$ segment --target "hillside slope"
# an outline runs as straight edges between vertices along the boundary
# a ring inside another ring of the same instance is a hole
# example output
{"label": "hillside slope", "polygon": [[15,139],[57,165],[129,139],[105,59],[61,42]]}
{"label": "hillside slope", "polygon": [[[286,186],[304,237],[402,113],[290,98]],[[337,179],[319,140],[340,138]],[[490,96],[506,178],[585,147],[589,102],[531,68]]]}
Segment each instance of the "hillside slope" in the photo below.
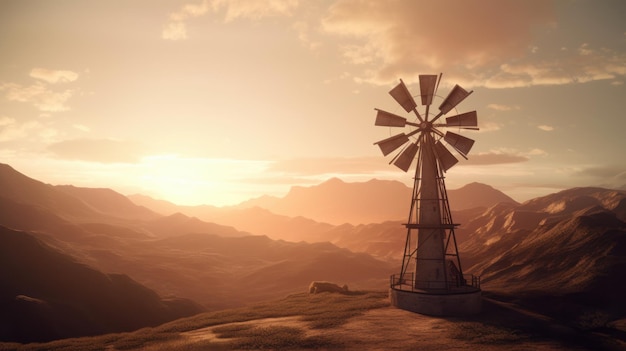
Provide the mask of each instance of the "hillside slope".
{"label": "hillside slope", "polygon": [[[354,253],[327,243],[289,242],[271,239],[266,236],[254,236],[231,227],[203,221],[179,213],[163,216],[133,204],[126,198],[109,189],[91,189],[66,186],[50,186],[29,178],[10,168],[0,169],[0,188],[12,185],[11,198],[0,197],[0,224],[15,229],[31,231],[47,244],[103,272],[125,274],[154,290],[162,296],[176,296],[193,299],[208,308],[215,309],[242,305],[269,298],[274,298],[303,289],[310,281],[334,279],[352,286],[380,288],[384,286],[391,269],[389,265],[366,254]],[[68,198],[87,212],[86,216],[69,216],[66,207],[47,199]],[[23,200],[20,193],[28,194]],[[11,182],[2,183],[7,177]],[[33,191],[30,186],[40,190]],[[40,196],[42,205],[37,201]]]}
{"label": "hillside slope", "polygon": [[0,311],[0,340],[25,342],[42,341],[71,337],[135,330],[143,327],[152,326],[200,312],[201,308],[190,301],[177,299],[163,300],[153,291],[139,284],[125,275],[117,274],[105,274],[77,262],[72,258],[51,248],[28,233],[16,231],[0,226]]}
{"label": "hillside slope", "polygon": [[[302,292],[279,299],[232,310],[204,313],[157,327],[124,334],[113,334],[97,337],[64,340],[38,345],[41,349],[56,350],[76,349],[81,351],[112,350],[145,350],[158,351],[181,350],[197,351],[206,350],[472,350],[500,351],[515,350],[559,351],[580,350],[623,350],[626,344],[618,335],[623,330],[616,326],[590,331],[576,329],[565,321],[558,321],[536,312],[531,313],[517,305],[486,298],[483,302],[483,311],[479,315],[462,318],[434,318],[394,308],[389,305],[386,292],[365,292],[356,291],[346,294],[321,293],[312,295]],[[32,345],[6,344],[0,343],[0,350],[30,351]]]}
{"label": "hillside slope", "polygon": [[575,188],[531,200],[518,206],[500,204],[489,209],[468,224],[473,236],[460,246],[468,271],[481,276],[484,288],[496,292],[519,297],[525,296],[526,301],[545,310],[552,309],[555,314],[571,313],[570,317],[599,310],[604,319],[620,318],[626,315],[626,282],[623,278],[626,270],[626,192],[599,188]]}

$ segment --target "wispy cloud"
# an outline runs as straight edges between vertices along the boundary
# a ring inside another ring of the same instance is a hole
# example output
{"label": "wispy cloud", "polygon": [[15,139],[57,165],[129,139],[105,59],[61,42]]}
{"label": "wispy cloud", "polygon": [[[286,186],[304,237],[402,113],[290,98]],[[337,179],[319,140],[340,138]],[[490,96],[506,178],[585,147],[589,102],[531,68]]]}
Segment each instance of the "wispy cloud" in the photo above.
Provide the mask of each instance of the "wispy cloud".
{"label": "wispy cloud", "polygon": [[8,125],[15,123],[15,119],[5,116],[0,116],[0,127]]}
{"label": "wispy cloud", "polygon": [[225,21],[231,21],[238,18],[259,19],[266,17],[279,16],[290,16],[295,9],[299,6],[299,0],[272,0],[268,1],[246,0],[213,0],[213,7],[218,11],[224,11],[225,15],[224,16]]}
{"label": "wispy cloud", "polygon": [[134,142],[109,139],[88,139],[84,138],[80,139],[65,140],[51,144],[47,149],[55,155],[60,158],[72,160],[78,160],[103,163],[135,163],[140,161],[141,157],[146,154],[145,148],[139,144]]}
{"label": "wispy cloud", "polygon": [[8,83],[0,84],[0,91],[5,92],[5,97],[10,101],[27,102],[32,104],[41,111],[54,112],[69,110],[71,108],[67,105],[67,101],[75,94],[75,90],[70,89],[66,89],[62,91],[56,91],[49,89],[47,85],[42,82],[36,82],[34,85],[26,86],[14,83]]}
{"label": "wispy cloud", "polygon": [[168,20],[164,26],[162,33],[162,39],[177,40],[187,39],[187,32],[186,21],[191,18],[201,16],[205,14],[209,11],[209,4],[207,0],[204,0],[199,3],[192,3],[183,5],[179,10],[170,14]]}
{"label": "wispy cloud", "polygon": [[550,48],[542,48],[533,34],[548,30],[552,32],[560,30],[553,2],[537,0],[522,1],[506,0],[454,1],[455,0],[374,2],[359,0],[341,0],[332,5],[322,23],[322,27],[327,34],[340,37],[345,41],[341,48],[345,60],[363,68],[357,77],[356,81],[387,85],[399,77],[414,81],[419,73],[444,71],[449,80],[467,87],[510,88],[540,85],[557,85],[588,82],[598,80],[613,80],[622,81],[626,75],[626,55],[619,51],[585,42],[575,49],[554,50]]}
{"label": "wispy cloud", "polygon": [[187,27],[187,23],[189,19],[206,15],[209,13],[216,13],[220,14],[225,22],[232,21],[239,18],[258,19],[270,16],[289,16],[299,3],[299,0],[275,0],[267,1],[245,0],[204,0],[200,2],[184,4],[179,10],[170,14],[167,21],[164,25],[161,38],[171,40],[182,40],[188,38]]}
{"label": "wispy cloud", "polygon": [[604,165],[595,165],[591,166],[586,166],[577,170],[577,171],[573,173],[574,176],[592,178],[594,186],[599,186],[609,188],[626,190],[626,167],[622,166]]}
{"label": "wispy cloud", "polygon": [[554,127],[553,126],[545,125],[540,125],[538,126],[537,127],[537,128],[543,131],[553,131],[554,129]]}
{"label": "wispy cloud", "polygon": [[13,118],[2,116],[0,119],[0,142],[10,142],[20,140],[20,141],[29,140],[47,141],[57,135],[57,130],[46,126],[37,120],[32,120],[20,122]]}
{"label": "wispy cloud", "polygon": [[576,174],[579,175],[607,178],[618,177],[622,177],[622,179],[626,181],[626,167],[620,166],[587,166],[578,171]]}
{"label": "wispy cloud", "polygon": [[[362,62],[375,59],[376,63],[369,76],[363,76],[363,80],[380,84],[386,84],[400,76],[411,78],[421,72],[439,71],[445,66],[448,75],[456,75],[450,68],[459,71],[482,68],[523,56],[532,42],[531,32],[534,27],[550,25],[556,20],[550,3],[543,1],[483,1],[477,2],[457,1],[417,1],[371,2],[355,0],[337,1],[330,9],[322,27],[330,34],[340,35],[357,45],[367,43],[373,50],[360,52],[367,57],[361,57],[349,45],[345,51],[352,60]],[[446,20],[441,20],[443,13]]]}
{"label": "wispy cloud", "polygon": [[303,158],[278,161],[271,164],[268,168],[268,172],[285,173],[303,176],[312,176],[328,174],[362,174],[371,173],[388,170],[388,165],[381,157],[330,157],[328,158]]}
{"label": "wispy cloud", "polygon": [[77,80],[79,76],[79,74],[75,72],[67,70],[53,70],[42,68],[33,68],[30,73],[30,77],[36,78],[52,84],[58,83],[71,82]]}
{"label": "wispy cloud", "polygon": [[461,166],[466,165],[496,165],[514,163],[520,163],[529,161],[530,157],[517,153],[493,152],[473,154],[467,161],[460,163]]}
{"label": "wispy cloud", "polygon": [[626,54],[615,52],[609,49],[592,50],[589,45],[585,45],[575,52],[564,51],[562,55],[549,57],[539,60],[532,58],[523,59],[515,63],[501,65],[496,73],[490,76],[485,75],[485,79],[478,83],[491,88],[500,88],[523,87],[543,85],[559,85],[577,83],[583,83],[600,80],[614,80],[621,81],[626,75]]}
{"label": "wispy cloud", "polygon": [[79,77],[78,73],[67,70],[53,70],[42,68],[34,68],[30,71],[29,76],[38,80],[34,84],[28,85],[24,85],[11,82],[7,83],[0,83],[0,91],[4,92],[5,98],[10,101],[24,102],[33,104],[38,110],[46,112],[54,112],[71,110],[67,103],[70,98],[76,94],[76,89],[60,89],[56,85],[60,83],[68,83],[76,81]]}
{"label": "wispy cloud", "polygon": [[494,104],[489,104],[488,103],[487,108],[498,111],[507,111],[518,110],[521,108],[520,107],[516,105],[512,105]]}

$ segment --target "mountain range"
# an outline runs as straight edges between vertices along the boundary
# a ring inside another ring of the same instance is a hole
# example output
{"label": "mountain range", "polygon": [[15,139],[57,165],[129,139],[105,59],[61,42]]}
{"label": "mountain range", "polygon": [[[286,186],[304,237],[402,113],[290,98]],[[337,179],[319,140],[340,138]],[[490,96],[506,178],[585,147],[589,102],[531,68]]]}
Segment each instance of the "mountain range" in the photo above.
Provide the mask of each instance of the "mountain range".
{"label": "mountain range", "polygon": [[[374,179],[364,182],[347,183],[337,178],[332,178],[320,184],[309,187],[294,186],[283,198],[264,196],[246,201],[236,206],[237,208],[262,207],[274,213],[294,217],[301,216],[336,225],[347,223],[355,225],[360,224],[376,223],[391,220],[399,220],[407,217],[407,209],[412,199],[412,189],[398,181],[380,180]],[[452,210],[460,210],[479,207],[488,207],[496,203],[505,202],[518,203],[505,194],[487,185],[479,183],[471,183],[461,188],[447,191]]]}
{"label": "mountain range", "polygon": [[[207,309],[214,310],[245,305],[304,291],[311,280],[326,280],[348,285],[354,289],[386,289],[387,278],[399,268],[406,233],[401,216],[392,215],[392,202],[405,203],[396,207],[404,212],[408,201],[401,200],[406,187],[400,183],[376,180],[350,184],[334,178],[317,186],[293,189],[283,198],[261,197],[233,207],[181,206],[139,195],[126,197],[112,190],[49,185],[27,177],[7,165],[0,165],[0,221],[3,251],[24,254],[13,257],[11,273],[0,274],[0,302],[14,312],[2,316],[4,325],[21,325],[22,314],[48,325],[64,325],[65,334],[32,334],[31,341],[103,331],[92,326],[89,330],[71,327],[85,324],[83,315],[63,311],[87,310],[88,303],[76,297],[94,294],[71,282],[71,278],[57,278],[62,288],[53,294],[45,281],[54,276],[74,277],[77,273],[58,262],[72,262],[95,276],[85,281],[109,281],[111,286],[97,290],[130,289],[128,295],[143,297],[160,315],[131,324],[111,322],[115,330],[141,327]],[[456,231],[464,272],[481,276],[484,292],[490,296],[498,296],[553,315],[578,321],[590,317],[611,320],[626,317],[624,272],[626,268],[626,192],[600,188],[573,188],[520,203],[487,185],[474,183],[449,192],[455,222],[462,224]],[[110,314],[120,313],[129,302],[116,301],[111,294],[105,294],[98,299],[111,309]],[[37,259],[19,244],[21,239],[41,251],[62,259],[44,261]],[[10,334],[0,334],[2,339],[22,341],[23,330],[15,330]],[[15,271],[29,277],[31,285],[19,283]],[[50,273],[44,276],[36,274],[44,266]],[[95,323],[105,317],[94,317],[88,320]],[[39,268],[26,269],[28,263]],[[388,218],[376,217],[387,212]]]}
{"label": "mountain range", "polygon": [[[94,332],[118,331],[150,325],[157,319],[147,318],[137,324],[115,319],[105,329],[97,327],[101,319],[84,300],[76,298],[79,285],[66,283],[75,275],[61,265],[61,261],[75,261],[99,277],[125,277],[126,285],[140,287],[144,293],[164,301],[196,301],[201,307],[191,302],[171,306],[172,311],[161,315],[160,322],[197,312],[203,309],[212,310],[244,305],[305,290],[312,280],[340,281],[356,288],[383,287],[392,266],[363,253],[355,253],[328,243],[288,242],[240,231],[232,227],[202,221],[179,213],[165,216],[133,203],[126,197],[109,189],[91,189],[68,186],[54,186],[29,178],[7,165],[0,165],[0,225],[7,229],[0,235],[29,236],[40,246],[66,257],[62,260],[41,261],[32,256],[14,240],[3,241],[3,250],[20,253],[21,261],[13,263],[14,273],[0,276],[1,304],[11,306],[23,296],[31,301],[63,301],[57,312],[51,313],[44,309],[35,309],[29,316],[34,320],[46,320],[45,325],[63,325],[63,333],[47,333],[44,328],[28,330],[28,339],[24,339],[25,330],[13,330],[1,335],[4,340],[19,341],[39,341],[57,337],[88,335]],[[133,313],[111,299],[113,294],[99,296],[102,305],[110,306],[110,314]],[[15,308],[3,316],[3,325],[19,325],[23,311]],[[20,285],[13,281],[22,274],[29,275],[34,282],[48,279],[40,284]],[[21,268],[26,262],[37,266],[36,271],[47,270],[46,277]],[[63,313],[66,304],[91,316],[86,321],[81,314]],[[50,283],[56,279],[62,288],[50,296]],[[119,294],[133,294],[130,290]],[[97,297],[89,296],[89,302]]]}
{"label": "mountain range", "polygon": [[[163,214],[171,214],[178,211],[207,220],[213,220],[222,216],[230,216],[234,210],[242,210],[259,207],[275,214],[293,218],[304,217],[318,222],[339,225],[347,223],[353,225],[375,223],[392,220],[406,219],[412,195],[412,189],[397,181],[372,179],[366,182],[347,183],[337,178],[332,178],[322,183],[311,187],[294,186],[284,197],[263,196],[245,201],[237,205],[223,208],[205,205],[197,206],[177,206],[166,201],[152,199],[142,195],[134,195],[128,196],[132,201]],[[502,192],[490,186],[479,183],[471,183],[458,189],[449,190],[448,195],[452,210],[461,210],[482,207],[489,207],[494,204],[502,202],[518,203]]]}
{"label": "mountain range", "polygon": [[[626,269],[626,191],[599,188],[574,188],[530,200],[521,204],[487,185],[474,183],[449,192],[454,221],[461,224],[455,232],[465,272],[481,276],[483,286],[491,292],[507,296],[524,296],[526,303],[558,314],[567,310],[573,320],[598,308],[606,318],[616,318],[626,313],[626,306],[622,298],[626,293],[626,284],[622,274]],[[297,194],[321,192],[311,197],[321,201],[331,198],[327,188],[345,185],[345,189],[334,189],[334,193],[347,195],[352,188],[364,193],[364,185],[398,187],[393,182],[375,181],[353,185],[335,179],[330,182],[293,192],[283,198],[262,198],[225,210],[203,206],[191,207],[177,207],[142,197],[130,196],[131,200],[138,202],[159,211],[175,209],[204,219],[234,226],[253,233],[262,232],[275,239],[321,242],[327,241],[355,252],[363,252],[399,266],[407,230],[398,219],[371,223],[371,216],[364,220],[365,224],[345,224],[337,225],[317,222],[312,219],[275,214],[270,210],[293,202],[293,208],[307,202],[293,200]],[[316,202],[311,201],[302,213],[315,213]],[[360,215],[376,211],[363,211],[362,203],[354,209]],[[378,188],[369,193],[385,193]],[[472,207],[472,199],[482,199]],[[370,206],[385,205],[382,200]],[[454,206],[454,201],[461,202],[462,206]],[[340,213],[343,209],[333,208]],[[247,207],[253,204],[260,207]]]}

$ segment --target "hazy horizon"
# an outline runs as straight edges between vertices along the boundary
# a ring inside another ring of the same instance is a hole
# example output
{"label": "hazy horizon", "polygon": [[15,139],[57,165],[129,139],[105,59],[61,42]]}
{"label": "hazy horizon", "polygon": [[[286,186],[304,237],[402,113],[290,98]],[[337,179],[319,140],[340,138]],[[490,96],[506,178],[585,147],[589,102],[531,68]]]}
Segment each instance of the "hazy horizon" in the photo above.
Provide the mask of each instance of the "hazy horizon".
{"label": "hazy horizon", "polygon": [[444,74],[437,94],[445,96],[455,83],[475,92],[456,108],[461,113],[477,109],[480,131],[465,133],[476,141],[471,153],[445,175],[449,190],[474,182],[491,185],[520,202],[567,188],[585,186],[626,189],[626,156],[620,152],[626,120],[621,117],[626,73],[626,4],[622,1],[458,1],[373,3],[345,0],[306,2],[291,0],[266,2],[206,0],[184,1],[66,1],[7,0],[0,3],[0,160],[30,177],[52,184],[110,188],[127,195],[138,193],[184,205],[230,205],[263,195],[284,196],[293,185],[311,186],[336,176],[347,182],[360,182],[375,178],[401,181],[411,187],[412,172],[404,173],[388,162],[373,143],[391,135],[388,128],[374,127],[375,108],[401,112],[387,92],[402,78],[413,93],[418,94],[418,74]]}

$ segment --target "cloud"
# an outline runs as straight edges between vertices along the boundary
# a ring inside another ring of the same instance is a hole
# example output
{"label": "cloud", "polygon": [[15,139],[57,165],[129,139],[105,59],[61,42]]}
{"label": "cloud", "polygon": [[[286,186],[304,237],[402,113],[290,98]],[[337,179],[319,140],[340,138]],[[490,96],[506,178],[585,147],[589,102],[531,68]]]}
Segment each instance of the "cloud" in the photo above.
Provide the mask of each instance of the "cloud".
{"label": "cloud", "polygon": [[72,71],[66,70],[52,70],[41,68],[33,68],[30,73],[30,77],[36,78],[52,84],[58,83],[71,82],[77,80],[79,76],[78,73]]}
{"label": "cloud", "polygon": [[356,63],[375,59],[377,67],[362,80],[384,85],[400,76],[414,78],[420,72],[436,72],[446,68],[446,74],[455,76],[462,72],[483,68],[521,57],[526,53],[533,39],[531,34],[534,27],[554,24],[555,19],[551,3],[542,0],[522,1],[507,0],[457,1],[414,1],[374,2],[362,0],[343,0],[333,4],[323,22],[323,28],[327,33],[342,36],[357,45],[367,43],[369,50],[355,51],[353,46],[345,46],[344,51],[346,58]]}
{"label": "cloud", "polygon": [[293,174],[300,176],[308,176],[328,174],[363,174],[388,170],[388,165],[381,157],[336,157],[334,158],[302,158],[277,161],[273,163],[268,167],[268,171],[272,172]]}
{"label": "cloud", "polygon": [[554,2],[538,0],[521,1],[511,0],[481,0],[473,1],[451,0],[429,1],[421,0],[392,1],[340,0],[330,7],[321,25],[325,33],[343,39],[340,49],[346,62],[361,67],[361,72],[357,74],[356,81],[381,85],[387,85],[401,77],[408,81],[417,80],[417,74],[445,72],[446,82],[455,82],[467,88],[481,86],[491,88],[510,88],[540,85],[557,85],[588,82],[598,80],[622,80],[626,73],[626,54],[590,43],[582,42],[576,49],[554,48],[538,40],[535,34],[549,29],[551,36],[560,35],[566,36],[567,27],[559,28]]}
{"label": "cloud", "polygon": [[620,166],[587,166],[574,173],[574,175],[593,178],[594,186],[599,186],[609,188],[626,190],[626,167]]}
{"label": "cloud", "polygon": [[164,26],[162,34],[162,39],[175,40],[181,40],[187,38],[187,32],[186,27],[184,23],[179,21],[175,21],[173,22],[169,22]]}
{"label": "cloud", "polygon": [[133,142],[108,139],[84,139],[78,139],[66,140],[49,145],[47,149],[60,158],[65,159],[104,163],[134,163],[139,162],[141,158],[145,153],[145,149],[140,145]]}
{"label": "cloud", "polygon": [[626,167],[610,166],[589,166],[591,167],[586,167],[578,171],[577,174],[578,175],[597,177],[604,178],[614,178],[612,177],[620,178],[626,182]]}
{"label": "cloud", "polygon": [[224,18],[226,22],[239,18],[257,19],[274,16],[290,16],[295,9],[299,6],[299,0],[271,0],[267,1],[249,0],[213,0],[213,7],[217,10],[219,9],[224,10],[225,14]]}
{"label": "cloud", "polygon": [[9,125],[15,123],[15,119],[4,116],[0,116],[0,127]]}
{"label": "cloud", "polygon": [[183,5],[179,11],[170,14],[170,20],[175,21],[183,21],[187,19],[192,17],[196,17],[204,15],[209,9],[209,5],[208,1],[204,0],[197,4],[187,4]]}
{"label": "cloud", "polygon": [[9,142],[18,140],[22,141],[28,139],[39,139],[48,140],[57,135],[57,131],[55,129],[47,127],[36,120],[26,121],[22,123],[17,122],[14,118],[4,116],[0,118],[0,142]]}
{"label": "cloud", "polygon": [[470,156],[469,159],[459,165],[494,165],[514,163],[520,163],[530,161],[529,157],[515,153],[491,152],[486,153],[481,153]]}
{"label": "cloud", "polygon": [[190,18],[202,16],[209,11],[209,1],[204,0],[200,3],[192,3],[183,5],[179,10],[170,14],[168,20],[163,28],[162,35],[162,39],[177,40],[187,39],[187,34],[186,21]]}
{"label": "cloud", "polygon": [[297,21],[291,26],[296,32],[298,36],[299,41],[306,47],[308,47],[313,52],[323,46],[322,41],[313,39],[311,35],[311,25],[305,21]]}
{"label": "cloud", "polygon": [[541,125],[537,126],[537,128],[543,131],[553,131],[554,129],[554,127],[547,125]]}
{"label": "cloud", "polygon": [[184,5],[177,11],[172,13],[168,16],[168,20],[163,27],[162,38],[170,40],[180,40],[188,38],[187,31],[187,21],[192,18],[203,16],[211,12],[221,14],[226,22],[232,21],[239,18],[258,19],[270,16],[289,16],[292,12],[299,4],[298,0],[272,0],[268,1],[248,0],[204,0],[198,3],[189,3]]}
{"label": "cloud", "polygon": [[521,108],[520,107],[516,105],[510,106],[512,105],[493,104],[489,104],[488,103],[487,108],[498,111],[505,111],[518,110]]}
{"label": "cloud", "polygon": [[576,53],[550,57],[539,60],[529,58],[513,63],[502,64],[497,72],[477,83],[490,88],[502,88],[523,87],[543,85],[560,85],[576,83],[583,83],[600,80],[615,80],[620,81],[626,74],[626,54],[607,49],[597,50],[591,50],[588,45],[583,45],[584,49],[580,49]]}
{"label": "cloud", "polygon": [[0,84],[0,91],[5,91],[5,96],[9,101],[27,102],[31,103],[41,111],[56,112],[70,110],[70,107],[65,103],[75,94],[74,90],[68,89],[61,91],[54,91],[50,89],[42,82],[36,82],[35,84],[28,86],[24,86],[14,83],[8,83]]}
{"label": "cloud", "polygon": [[92,130],[89,127],[81,124],[73,124],[72,127],[78,130],[85,132],[89,132]]}
{"label": "cloud", "polygon": [[[398,170],[394,167],[389,165],[387,160],[381,157],[337,157],[325,158],[322,157],[318,158],[303,158],[283,160],[274,162],[268,166],[267,171],[271,173],[284,174],[288,174],[300,177],[307,177],[325,175],[339,176],[352,175],[366,175],[375,176],[376,174]],[[536,149],[523,153],[513,150],[496,150],[484,153],[470,155],[469,160],[464,160],[458,165],[477,166],[496,165],[517,163],[521,163],[529,161],[531,156],[542,155],[546,153],[541,150]]]}

